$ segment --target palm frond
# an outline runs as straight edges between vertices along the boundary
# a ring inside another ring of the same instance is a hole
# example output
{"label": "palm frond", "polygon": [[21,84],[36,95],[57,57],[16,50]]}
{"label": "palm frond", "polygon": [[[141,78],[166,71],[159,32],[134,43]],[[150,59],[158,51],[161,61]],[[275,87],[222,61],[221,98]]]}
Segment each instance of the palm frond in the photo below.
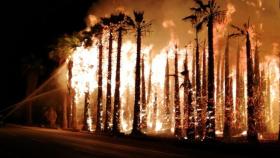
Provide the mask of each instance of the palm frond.
{"label": "palm frond", "polygon": [[202,0],[194,0],[194,1],[199,7],[200,8],[202,9],[200,10],[206,11],[208,6],[207,4],[204,4]]}
{"label": "palm frond", "polygon": [[140,23],[143,22],[144,16],[144,12],[142,11],[137,11],[133,10],[135,11],[132,13],[134,13],[135,21],[136,23]]}
{"label": "palm frond", "polygon": [[205,17],[195,25],[195,28],[197,32],[200,32],[202,29],[203,25],[207,23],[208,19],[208,16]]}
{"label": "palm frond", "polygon": [[195,15],[190,15],[188,16],[183,18],[182,20],[185,21],[190,21],[188,20],[192,21],[197,20],[197,16]]}

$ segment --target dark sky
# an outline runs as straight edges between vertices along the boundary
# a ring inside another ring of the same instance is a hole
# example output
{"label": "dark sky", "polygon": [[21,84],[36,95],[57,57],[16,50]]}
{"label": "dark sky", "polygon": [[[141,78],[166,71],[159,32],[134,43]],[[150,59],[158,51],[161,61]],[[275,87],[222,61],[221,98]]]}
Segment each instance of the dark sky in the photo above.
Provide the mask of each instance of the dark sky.
{"label": "dark sky", "polygon": [[[84,20],[90,7],[95,0],[41,0],[37,1],[31,0],[12,0],[7,3],[1,5],[1,63],[0,67],[1,77],[1,94],[0,109],[11,104],[21,100],[25,94],[25,86],[24,75],[21,70],[22,60],[34,53],[37,59],[43,58],[43,65],[51,65],[51,63],[48,59],[47,56],[50,49],[49,46],[54,43],[57,38],[63,34],[81,30],[81,29],[85,28],[85,24]],[[48,71],[51,71],[51,67],[47,68],[46,75],[48,75]],[[44,81],[44,76],[40,78]]]}

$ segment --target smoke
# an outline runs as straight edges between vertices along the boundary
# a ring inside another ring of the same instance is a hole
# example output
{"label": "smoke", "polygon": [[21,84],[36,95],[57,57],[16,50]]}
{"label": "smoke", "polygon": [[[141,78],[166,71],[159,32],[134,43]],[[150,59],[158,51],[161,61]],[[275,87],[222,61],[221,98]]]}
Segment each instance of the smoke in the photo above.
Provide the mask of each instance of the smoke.
{"label": "smoke", "polygon": [[[153,44],[154,46],[153,51],[154,55],[167,45],[172,38],[176,38],[176,40],[180,41],[179,47],[183,47],[195,38],[195,34],[193,34],[193,29],[190,23],[182,21],[183,18],[191,14],[189,7],[190,8],[195,6],[192,0],[120,0],[101,0],[98,2],[93,4],[89,12],[89,17],[100,17],[109,16],[113,13],[121,10],[133,18],[133,10],[139,10],[144,11],[144,17],[146,21],[152,21],[151,33],[147,33],[143,38],[143,44],[148,45]],[[247,22],[249,16],[251,24],[255,25],[258,33],[262,33],[260,41],[263,43],[263,50],[267,50],[270,55],[271,49],[271,43],[275,42],[279,43],[279,34],[274,34],[280,26],[279,19],[280,21],[280,10],[276,1],[250,0],[244,0],[240,1],[232,0],[215,0],[220,5],[222,9],[228,10],[227,14],[228,24],[232,23],[240,26]],[[201,41],[207,38],[206,31],[206,25],[203,31],[199,34]],[[135,38],[134,34],[125,36],[133,41]],[[170,22],[172,22],[172,27],[170,27]]]}
{"label": "smoke", "polygon": [[[182,45],[178,47],[184,47],[190,40],[194,39],[194,35],[189,34],[192,30],[191,24],[186,22],[182,21],[182,18],[190,14],[189,8],[193,6],[192,0],[156,0],[103,0],[93,5],[88,14],[100,17],[108,16],[121,8],[125,13],[134,18],[133,11],[136,10],[144,11],[144,17],[147,22],[152,21],[151,33],[147,33],[143,38],[143,44],[147,45],[154,44],[153,53],[157,54],[163,48],[167,45],[172,38],[176,38]],[[134,35],[127,37],[134,41],[135,41],[135,36]]]}

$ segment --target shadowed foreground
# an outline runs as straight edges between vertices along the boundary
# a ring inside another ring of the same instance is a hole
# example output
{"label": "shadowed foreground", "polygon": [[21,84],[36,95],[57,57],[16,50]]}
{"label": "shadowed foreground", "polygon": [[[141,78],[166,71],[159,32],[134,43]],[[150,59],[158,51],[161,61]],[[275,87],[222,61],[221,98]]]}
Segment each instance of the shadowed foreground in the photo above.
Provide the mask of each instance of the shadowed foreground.
{"label": "shadowed foreground", "polygon": [[65,157],[69,158],[86,157],[134,157],[211,157],[243,157],[268,156],[276,155],[280,145],[268,143],[260,145],[236,144],[196,144],[180,143],[174,140],[146,139],[144,140],[139,138],[135,139],[125,137],[121,138],[94,135],[94,134],[74,132],[51,129],[38,128],[34,127],[28,127],[13,125],[7,125],[6,127],[0,128],[0,157],[10,158],[19,157],[44,157],[48,158],[58,157],[62,158]]}

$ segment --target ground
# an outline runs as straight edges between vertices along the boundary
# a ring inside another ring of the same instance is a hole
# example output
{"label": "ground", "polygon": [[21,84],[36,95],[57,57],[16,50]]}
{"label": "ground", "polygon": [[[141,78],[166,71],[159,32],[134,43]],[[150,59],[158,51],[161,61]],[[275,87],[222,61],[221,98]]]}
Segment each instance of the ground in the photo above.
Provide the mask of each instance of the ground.
{"label": "ground", "polygon": [[0,158],[15,158],[28,157],[53,158],[58,157],[62,158],[99,157],[160,157],[204,157],[202,158],[211,157],[242,157],[271,156],[277,154],[280,145],[276,143],[268,143],[259,145],[239,144],[223,144],[219,143],[211,144],[201,144],[185,143],[181,141],[158,139],[150,139],[122,137],[103,136],[82,132],[74,132],[57,129],[51,129],[14,125],[10,125],[0,128]]}

